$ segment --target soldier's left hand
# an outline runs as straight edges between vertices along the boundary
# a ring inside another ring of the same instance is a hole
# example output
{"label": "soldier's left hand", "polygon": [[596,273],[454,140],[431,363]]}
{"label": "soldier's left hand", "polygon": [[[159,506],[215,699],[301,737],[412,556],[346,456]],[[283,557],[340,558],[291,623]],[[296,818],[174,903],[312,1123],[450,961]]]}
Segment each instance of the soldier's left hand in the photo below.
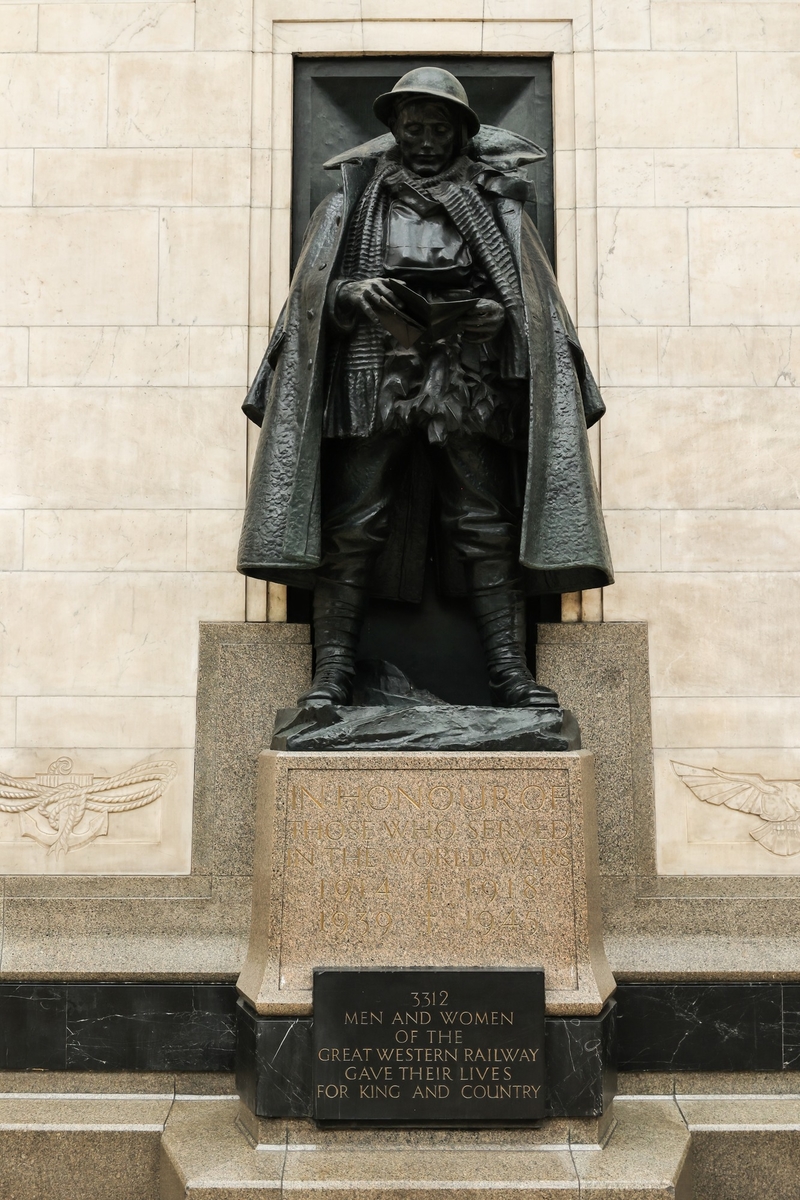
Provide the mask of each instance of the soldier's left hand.
{"label": "soldier's left hand", "polygon": [[502,327],[505,317],[503,306],[496,301],[489,299],[480,299],[473,310],[459,322],[459,329],[468,341],[481,342],[490,340]]}

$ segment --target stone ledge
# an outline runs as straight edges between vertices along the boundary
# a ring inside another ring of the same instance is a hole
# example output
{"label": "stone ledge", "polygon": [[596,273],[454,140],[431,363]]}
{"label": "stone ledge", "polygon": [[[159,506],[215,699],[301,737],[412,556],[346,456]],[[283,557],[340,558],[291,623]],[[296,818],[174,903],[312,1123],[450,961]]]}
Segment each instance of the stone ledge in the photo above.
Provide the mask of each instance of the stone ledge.
{"label": "stone ledge", "polygon": [[158,1195],[160,1143],[173,1102],[172,1096],[142,1096],[114,1094],[79,1096],[72,1094],[21,1093],[0,1099],[0,1195],[18,1200],[38,1200],[43,1197],[80,1196],[81,1200],[156,1200]]}
{"label": "stone ledge", "polygon": [[248,1198],[270,1191],[277,1195],[316,1196],[328,1194],[404,1196],[404,1200],[451,1200],[455,1191],[464,1196],[491,1191],[495,1196],[557,1200],[565,1194],[614,1198],[624,1193],[626,1200],[690,1200],[689,1133],[674,1100],[624,1105],[609,1138],[601,1145],[580,1147],[567,1141],[545,1143],[546,1147],[523,1143],[518,1135],[495,1131],[486,1135],[469,1131],[437,1131],[438,1142],[413,1130],[382,1139],[374,1133],[355,1138],[343,1132],[335,1143],[304,1123],[297,1133],[314,1141],[288,1141],[285,1128],[281,1140],[257,1148],[246,1137],[231,1106],[215,1104],[193,1105],[175,1103],[164,1137],[162,1165],[162,1200],[181,1200],[185,1197]]}
{"label": "stone ledge", "polygon": [[[0,1194],[23,1200],[70,1194],[79,1178],[81,1200],[227,1200],[255,1200],[272,1191],[277,1200],[286,1193],[402,1194],[408,1200],[452,1200],[453,1192],[492,1191],[523,1199],[558,1200],[564,1193],[613,1200],[749,1200],[768,1191],[771,1200],[795,1200],[800,1133],[800,1095],[770,1096],[746,1094],[750,1086],[763,1086],[763,1079],[729,1075],[678,1079],[687,1089],[683,1094],[627,1095],[613,1102],[614,1123],[595,1147],[565,1135],[562,1122],[545,1122],[540,1146],[532,1144],[527,1131],[320,1131],[307,1121],[270,1122],[276,1140],[257,1149],[236,1097],[197,1095],[184,1099],[169,1093],[125,1096],[113,1089],[83,1095],[57,1092],[65,1077],[44,1074],[29,1080],[38,1090],[0,1097]],[[729,1080],[729,1094],[702,1094],[702,1089],[723,1086]],[[644,1090],[649,1081],[640,1075],[622,1080]],[[664,1085],[664,1075],[649,1080]]]}

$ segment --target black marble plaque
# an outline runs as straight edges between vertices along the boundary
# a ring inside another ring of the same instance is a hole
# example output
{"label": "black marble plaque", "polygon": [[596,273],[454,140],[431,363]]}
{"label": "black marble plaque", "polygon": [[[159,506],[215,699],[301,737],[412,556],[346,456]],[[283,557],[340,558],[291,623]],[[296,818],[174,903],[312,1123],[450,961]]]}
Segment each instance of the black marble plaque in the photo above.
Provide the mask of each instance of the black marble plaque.
{"label": "black marble plaque", "polygon": [[532,1123],[545,1117],[544,1006],[544,973],[542,969],[440,969],[349,970],[319,969],[314,971],[312,1089],[313,1116],[320,1122],[372,1123],[392,1125],[492,1127]]}

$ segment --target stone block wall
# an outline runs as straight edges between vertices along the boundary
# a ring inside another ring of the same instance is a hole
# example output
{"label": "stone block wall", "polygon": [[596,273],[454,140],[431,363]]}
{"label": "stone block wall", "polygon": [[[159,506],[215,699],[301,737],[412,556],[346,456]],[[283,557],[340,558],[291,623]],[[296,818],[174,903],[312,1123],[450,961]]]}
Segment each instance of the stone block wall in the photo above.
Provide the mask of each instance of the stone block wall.
{"label": "stone block wall", "polygon": [[137,811],[112,816],[107,834],[62,855],[49,854],[32,830],[21,834],[19,816],[0,812],[0,873],[186,873],[190,870],[198,628],[200,620],[245,620],[245,582],[235,571],[235,551],[246,485],[247,425],[238,408],[246,381],[250,230],[251,18],[228,3],[190,3],[0,4],[0,70],[5,76],[0,103],[0,238],[5,250],[0,315],[0,770],[17,778],[32,778],[60,759],[64,775],[112,776],[143,761],[168,760],[178,769],[162,798]]}
{"label": "stone block wall", "polygon": [[599,350],[602,383],[609,410],[602,429],[602,489],[619,581],[604,594],[604,616],[615,621],[645,620],[649,623],[659,872],[669,875],[795,875],[798,857],[772,853],[750,835],[760,818],[697,800],[671,764],[791,779],[800,775],[797,722],[800,669],[796,652],[799,525],[795,396],[798,370],[796,276],[800,254],[799,164],[793,129],[800,111],[800,21],[788,4],[651,2],[600,6],[616,23],[613,47],[602,36],[596,55]]}

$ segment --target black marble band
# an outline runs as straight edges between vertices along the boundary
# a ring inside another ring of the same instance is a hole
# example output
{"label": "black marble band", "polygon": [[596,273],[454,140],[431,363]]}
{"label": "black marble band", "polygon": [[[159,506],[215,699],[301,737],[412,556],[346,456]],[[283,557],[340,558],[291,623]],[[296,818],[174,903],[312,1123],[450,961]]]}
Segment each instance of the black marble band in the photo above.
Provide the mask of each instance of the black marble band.
{"label": "black marble band", "polygon": [[657,983],[624,983],[618,986],[618,1061],[620,1070],[665,1072],[778,1071],[800,1069],[800,985],[776,983]]}
{"label": "black marble band", "polygon": [[[233,983],[124,983],[0,982],[0,1070],[149,1071],[233,1071],[236,1045],[236,989]],[[677,983],[661,982],[621,983],[616,991],[619,1070],[632,1071],[800,1071],[800,983]]]}
{"label": "black marble band", "polygon": [[230,984],[99,983],[1,983],[0,988],[0,1070],[97,1071],[232,1071],[234,1061],[237,988]]}

